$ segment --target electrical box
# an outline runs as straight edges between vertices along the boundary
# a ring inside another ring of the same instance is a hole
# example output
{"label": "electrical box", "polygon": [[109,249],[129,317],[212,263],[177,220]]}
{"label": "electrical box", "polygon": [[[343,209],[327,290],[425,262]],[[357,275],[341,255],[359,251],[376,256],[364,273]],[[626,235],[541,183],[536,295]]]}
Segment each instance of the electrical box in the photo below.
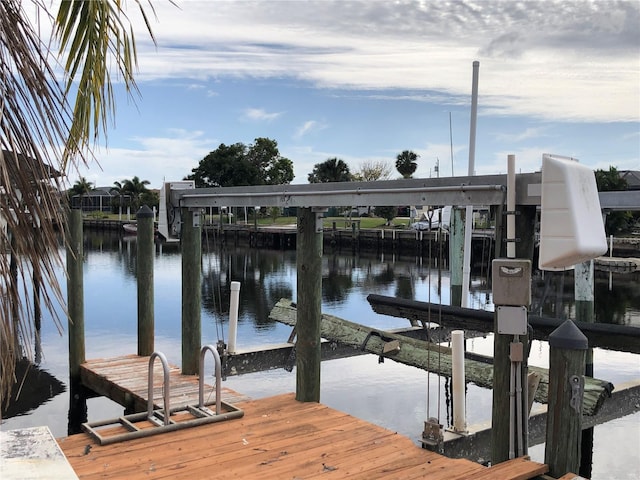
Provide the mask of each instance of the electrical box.
{"label": "electrical box", "polygon": [[527,335],[527,330],[528,319],[527,314],[527,308],[523,306],[516,307],[514,306],[496,306],[496,315],[497,331],[499,334],[512,335]]}
{"label": "electrical box", "polygon": [[527,306],[531,305],[531,261],[524,259],[494,259],[492,263],[492,279],[493,301],[494,305]]}

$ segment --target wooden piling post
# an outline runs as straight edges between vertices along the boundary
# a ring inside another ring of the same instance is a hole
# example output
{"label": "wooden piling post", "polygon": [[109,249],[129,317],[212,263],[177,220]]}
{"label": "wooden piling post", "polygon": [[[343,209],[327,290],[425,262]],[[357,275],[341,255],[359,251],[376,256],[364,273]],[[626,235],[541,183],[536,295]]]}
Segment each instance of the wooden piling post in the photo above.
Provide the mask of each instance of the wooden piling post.
{"label": "wooden piling post", "polygon": [[69,365],[70,381],[79,383],[80,373],[80,366],[85,360],[84,312],[83,277],[83,224],[82,211],[78,209],[71,209],[68,218],[68,238],[66,255],[67,279],[67,295],[68,311]]}
{"label": "wooden piling post", "polygon": [[147,205],[143,205],[136,214],[137,222],[137,254],[136,258],[137,278],[138,328],[138,356],[150,356],[154,351],[154,234],[154,215],[152,211]]}
{"label": "wooden piling post", "polygon": [[550,355],[549,360],[549,375],[548,408],[545,453],[545,463],[549,465],[549,474],[557,479],[569,472],[574,472],[578,471],[581,456],[582,404],[584,388],[584,377],[586,352],[588,347],[587,339],[571,320],[567,320],[549,336]]}
{"label": "wooden piling post", "polygon": [[87,421],[87,407],[85,390],[82,386],[80,376],[80,365],[85,362],[84,308],[83,279],[83,262],[84,258],[83,239],[83,218],[81,209],[70,209],[68,216],[66,257],[67,279],[68,329],[69,353],[69,402],[68,425],[67,434],[73,434],[80,433],[82,423]]}
{"label": "wooden piling post", "polygon": [[509,460],[510,418],[510,372],[511,364],[509,359],[510,347],[513,336],[503,335],[498,332],[496,318],[494,329],[494,349],[493,353],[494,357],[493,380],[492,412],[491,435],[491,460],[492,464],[496,464]]}
{"label": "wooden piling post", "polygon": [[320,402],[320,375],[321,353],[320,335],[322,283],[322,230],[318,231],[316,225],[317,213],[310,208],[298,208],[297,221],[297,304],[298,314],[296,352],[296,400],[306,402]]}
{"label": "wooden piling post", "polygon": [[181,232],[182,266],[182,373],[186,375],[194,375],[198,372],[199,364],[199,356],[201,345],[201,231],[199,220],[199,212],[195,212],[186,208],[182,208],[181,217],[183,222]]}
{"label": "wooden piling post", "polygon": [[462,296],[462,284],[463,280],[462,276],[464,249],[464,208],[454,207],[452,213],[450,235],[450,245],[449,249],[450,261],[451,283],[451,306],[461,306]]}
{"label": "wooden piling post", "polygon": [[[575,265],[574,272],[574,283],[576,319],[584,322],[595,323],[594,300],[594,263],[592,259],[588,261]],[[586,478],[591,478],[592,474],[593,444],[594,427],[582,429],[581,448],[581,456],[579,474]],[[588,348],[586,352],[586,361],[584,374],[589,377],[593,377],[593,348]]]}

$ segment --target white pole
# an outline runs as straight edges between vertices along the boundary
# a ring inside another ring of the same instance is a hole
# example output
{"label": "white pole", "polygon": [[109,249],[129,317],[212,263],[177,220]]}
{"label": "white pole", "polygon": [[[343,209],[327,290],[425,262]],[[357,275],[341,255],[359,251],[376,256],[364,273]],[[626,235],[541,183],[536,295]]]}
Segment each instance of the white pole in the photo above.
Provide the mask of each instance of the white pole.
{"label": "white pole", "polygon": [[516,199],[515,182],[515,155],[511,154],[508,157],[507,182],[507,245],[507,258],[516,259],[516,245],[515,238],[516,234],[515,223],[515,203]]}
{"label": "white pole", "polygon": [[[467,308],[469,303],[469,294],[471,254],[472,222],[473,206],[469,205],[466,207],[465,220],[464,247],[463,264],[463,274],[462,291],[461,306]],[[473,62],[472,87],[472,97],[471,116],[470,131],[469,152],[468,173],[469,177],[474,175],[475,152],[476,134],[478,91],[479,63],[478,60]]]}
{"label": "white pole", "polygon": [[451,332],[452,361],[452,374],[453,396],[453,427],[456,432],[466,432],[466,409],[465,386],[465,370],[464,347],[464,331],[460,330],[455,330]]}
{"label": "white pole", "polygon": [[231,284],[230,310],[229,319],[229,329],[228,352],[232,354],[236,352],[237,328],[238,318],[239,300],[240,282],[232,281]]}

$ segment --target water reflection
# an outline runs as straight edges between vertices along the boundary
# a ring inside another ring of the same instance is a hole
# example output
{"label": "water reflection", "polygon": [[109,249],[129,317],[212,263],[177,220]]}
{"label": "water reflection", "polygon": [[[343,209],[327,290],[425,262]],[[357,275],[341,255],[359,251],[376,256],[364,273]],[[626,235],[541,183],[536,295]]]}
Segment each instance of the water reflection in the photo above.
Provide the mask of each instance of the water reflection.
{"label": "water reflection", "polygon": [[[282,297],[296,299],[296,251],[259,250],[221,245],[203,240],[202,297],[203,343],[211,343],[217,326],[227,326],[230,285],[232,281],[241,281],[238,344],[242,348],[286,341],[290,328],[268,321],[269,310]],[[323,311],[346,319],[383,329],[409,326],[407,320],[375,315],[366,300],[369,293],[426,301],[449,303],[449,275],[444,262],[417,257],[399,257],[389,254],[349,252],[327,252],[323,259]],[[379,365],[375,356],[362,356],[322,363],[322,403],[414,438],[421,432],[425,413],[426,375],[423,371],[389,361]],[[122,238],[119,232],[88,232],[86,236],[85,295],[87,358],[96,358],[135,353],[136,349],[136,241]],[[156,323],[156,348],[166,354],[172,364],[180,363],[180,332],[181,262],[179,245],[156,245],[154,278]],[[596,315],[599,321],[640,326],[640,274],[613,274],[613,291],[608,291],[608,274],[596,273]],[[571,318],[575,311],[572,271],[535,276],[533,294],[537,314]],[[227,386],[256,398],[295,390],[295,376],[282,370],[229,378]],[[8,419],[8,428],[47,424],[59,436],[66,434],[70,391],[66,391],[25,416]],[[598,377],[617,383],[638,378],[638,356],[609,351],[596,351],[594,355]],[[54,329],[50,318],[43,318],[44,368],[65,381],[68,374],[67,339]],[[468,384],[469,398],[467,404],[468,424],[486,421],[491,408],[490,391]],[[431,374],[432,416],[441,405],[442,422],[449,425],[451,416],[448,380]],[[473,270],[470,305],[492,310],[490,283],[485,270]],[[89,420],[97,420],[122,415],[121,408],[100,399],[90,399]],[[534,342],[531,361],[537,366],[546,367],[548,352],[544,342]],[[479,353],[492,354],[492,342],[490,337],[469,339],[468,348]],[[65,426],[55,425],[62,418]]]}
{"label": "water reflection", "polygon": [[29,414],[31,412],[66,390],[64,383],[62,382],[45,370],[23,358],[16,362],[15,373],[16,382],[13,386],[11,394],[7,403],[3,402],[1,412],[1,418],[6,419],[21,415]]}

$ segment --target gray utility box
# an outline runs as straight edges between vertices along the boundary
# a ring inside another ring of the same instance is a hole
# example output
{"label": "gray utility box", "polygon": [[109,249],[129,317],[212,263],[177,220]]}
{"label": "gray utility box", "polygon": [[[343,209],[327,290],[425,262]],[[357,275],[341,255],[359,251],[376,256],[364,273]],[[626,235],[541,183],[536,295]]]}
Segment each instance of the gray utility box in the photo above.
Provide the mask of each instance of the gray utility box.
{"label": "gray utility box", "polygon": [[497,306],[524,306],[528,307],[531,303],[531,261],[524,259],[494,259],[492,263],[492,279],[493,303]]}

